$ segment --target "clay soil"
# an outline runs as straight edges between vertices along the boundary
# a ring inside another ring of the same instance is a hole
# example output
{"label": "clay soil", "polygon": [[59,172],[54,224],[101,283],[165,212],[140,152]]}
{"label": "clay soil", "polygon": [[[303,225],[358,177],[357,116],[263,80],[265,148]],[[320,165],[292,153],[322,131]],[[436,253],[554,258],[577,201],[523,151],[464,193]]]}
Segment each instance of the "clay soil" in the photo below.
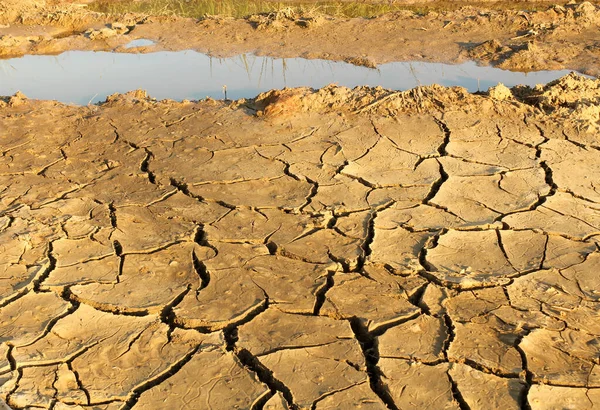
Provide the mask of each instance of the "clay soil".
{"label": "clay soil", "polygon": [[[424,87],[402,92],[366,87],[274,90],[245,101],[156,101],[142,91],[113,95],[99,105],[77,106],[28,99],[20,93],[0,99],[0,397],[10,408],[79,409],[598,409],[600,403],[600,81],[574,75],[534,88],[498,86],[474,96],[462,88]],[[587,2],[533,13],[463,9],[420,16],[407,12],[367,20],[268,14],[239,20],[212,17],[200,20],[133,15],[105,16],[72,4],[45,4],[13,0],[0,4],[0,54],[6,56],[83,49],[126,51],[120,46],[136,38],[154,38],[158,45],[134,52],[190,48],[224,54],[252,51],[273,55],[342,59],[366,65],[401,59],[453,61],[470,58],[512,69],[569,68],[598,73],[600,9]]]}

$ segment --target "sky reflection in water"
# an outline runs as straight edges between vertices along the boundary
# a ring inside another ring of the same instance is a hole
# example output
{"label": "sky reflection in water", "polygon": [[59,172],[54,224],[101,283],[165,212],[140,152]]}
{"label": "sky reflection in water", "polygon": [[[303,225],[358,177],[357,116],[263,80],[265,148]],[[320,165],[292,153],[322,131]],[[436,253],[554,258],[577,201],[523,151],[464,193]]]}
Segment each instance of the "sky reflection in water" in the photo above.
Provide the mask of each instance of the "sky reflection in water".
{"label": "sky reflection in water", "polygon": [[193,51],[136,54],[80,51],[71,51],[55,56],[28,56],[0,61],[0,95],[11,95],[20,89],[28,98],[43,99],[54,99],[68,103],[85,104],[103,101],[107,95],[141,88],[157,99],[201,99],[206,97],[223,98],[223,85],[227,85],[229,99],[254,98],[258,93],[275,88],[306,86],[319,88],[331,83],[351,87],[361,85],[378,86],[398,90],[405,90],[420,85],[429,85],[435,83],[447,86],[462,86],[473,92],[483,90],[500,82],[508,86],[520,84],[533,85],[548,82],[567,74],[569,70],[536,72],[527,74],[506,71],[490,67],[479,67],[473,62],[456,65],[416,62],[401,62],[382,64],[376,69],[354,66],[350,64],[325,60],[310,60],[299,58],[287,59],[260,57],[249,54],[228,58],[215,58]]}

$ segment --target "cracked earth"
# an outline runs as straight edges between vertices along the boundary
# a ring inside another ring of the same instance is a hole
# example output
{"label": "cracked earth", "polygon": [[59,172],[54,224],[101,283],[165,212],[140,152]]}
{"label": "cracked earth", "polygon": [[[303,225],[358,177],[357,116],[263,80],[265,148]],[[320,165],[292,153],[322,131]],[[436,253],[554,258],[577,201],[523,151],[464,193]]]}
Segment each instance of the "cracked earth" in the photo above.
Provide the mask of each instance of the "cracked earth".
{"label": "cracked earth", "polygon": [[78,107],[14,96],[0,101],[0,396],[12,408],[78,409],[331,409],[335,408],[402,409],[590,409],[600,407],[600,148],[597,119],[599,82],[568,76],[530,95],[498,87],[486,95],[473,95],[460,88],[424,87],[407,92],[337,87],[273,91],[247,101],[156,102],[140,92],[113,96],[99,106]]}

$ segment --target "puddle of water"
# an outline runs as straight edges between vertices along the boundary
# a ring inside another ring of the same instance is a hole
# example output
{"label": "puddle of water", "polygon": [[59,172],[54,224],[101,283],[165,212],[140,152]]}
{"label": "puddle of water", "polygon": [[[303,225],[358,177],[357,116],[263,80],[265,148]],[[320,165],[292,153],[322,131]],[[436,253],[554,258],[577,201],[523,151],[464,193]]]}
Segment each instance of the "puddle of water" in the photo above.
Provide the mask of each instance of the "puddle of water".
{"label": "puddle of water", "polygon": [[552,81],[568,73],[568,70],[534,72],[527,74],[506,71],[490,67],[479,67],[473,62],[456,65],[416,62],[401,62],[385,64],[376,69],[355,66],[350,64],[325,60],[283,59],[260,57],[248,54],[230,58],[219,59],[192,51],[141,54],[71,51],[55,56],[28,56],[0,61],[0,95],[11,95],[19,90],[29,97],[37,99],[54,99],[68,103],[85,104],[103,101],[107,95],[141,88],[157,99],[201,99],[206,97],[223,98],[223,86],[227,85],[228,99],[254,98],[258,93],[275,88],[307,86],[320,88],[331,83],[351,87],[360,85],[379,86],[390,89],[405,90],[421,85],[439,84],[446,86],[462,86],[473,92],[486,89],[501,82],[508,86],[522,84],[531,86]]}
{"label": "puddle of water", "polygon": [[138,47],[149,46],[153,45],[156,43],[154,41],[147,39],[137,39],[130,42],[126,45],[125,46],[126,49]]}

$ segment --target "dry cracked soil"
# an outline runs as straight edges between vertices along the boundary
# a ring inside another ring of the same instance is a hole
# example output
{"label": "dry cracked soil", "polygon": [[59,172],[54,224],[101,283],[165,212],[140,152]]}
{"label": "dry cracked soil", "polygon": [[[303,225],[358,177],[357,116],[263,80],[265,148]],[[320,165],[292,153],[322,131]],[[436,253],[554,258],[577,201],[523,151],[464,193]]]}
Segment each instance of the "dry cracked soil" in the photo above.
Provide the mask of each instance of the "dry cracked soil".
{"label": "dry cracked soil", "polygon": [[[80,106],[28,99],[20,93],[0,99],[0,397],[13,409],[289,409],[600,409],[600,81],[571,74],[551,83],[533,88],[496,86],[486,93],[470,94],[464,88],[422,87],[402,92],[366,87],[274,90],[245,101],[156,101],[141,91],[111,95],[103,104]],[[540,67],[563,66],[597,70],[598,8],[586,3],[553,8],[545,14],[480,14],[479,23],[502,17],[508,29],[490,34],[507,37],[517,25],[537,24],[551,13],[564,14],[563,25],[537,27],[548,42],[515,49],[491,42],[470,55],[496,64],[534,61]],[[89,13],[57,10],[10,0],[0,4],[0,22],[10,34],[0,35],[0,56],[74,48],[108,48],[130,40],[114,30],[101,46],[87,31],[58,35],[67,26],[89,27]],[[215,25],[214,36],[248,21],[158,18],[142,36],[164,25],[166,43],[181,48],[177,35],[193,24]],[[375,18],[365,30],[404,24],[438,24],[447,15]],[[578,51],[560,60],[543,53],[553,41],[566,49],[579,40]],[[302,30],[291,22],[287,30],[267,30],[269,41],[285,32],[300,42]],[[447,42],[456,42],[461,29],[485,42],[465,18]],[[366,58],[381,63],[385,45]],[[211,32],[201,28],[191,44]],[[407,53],[424,45],[408,41]],[[579,38],[567,28],[579,24]],[[403,58],[401,50],[385,58]],[[328,48],[338,40],[313,46]],[[301,44],[289,52],[303,54]],[[356,25],[351,19],[336,24]]]}
{"label": "dry cracked soil", "polygon": [[406,92],[364,88],[295,89],[269,92],[247,101],[156,102],[141,92],[110,96],[102,105],[81,107],[14,96],[0,102],[0,202],[0,395],[12,408],[85,409],[229,409],[233,408],[292,409],[371,408],[384,409],[591,409],[600,407],[600,207],[598,122],[585,113],[598,108],[600,82],[571,75],[528,94],[498,86],[486,95],[471,95],[461,88],[425,87]]}

